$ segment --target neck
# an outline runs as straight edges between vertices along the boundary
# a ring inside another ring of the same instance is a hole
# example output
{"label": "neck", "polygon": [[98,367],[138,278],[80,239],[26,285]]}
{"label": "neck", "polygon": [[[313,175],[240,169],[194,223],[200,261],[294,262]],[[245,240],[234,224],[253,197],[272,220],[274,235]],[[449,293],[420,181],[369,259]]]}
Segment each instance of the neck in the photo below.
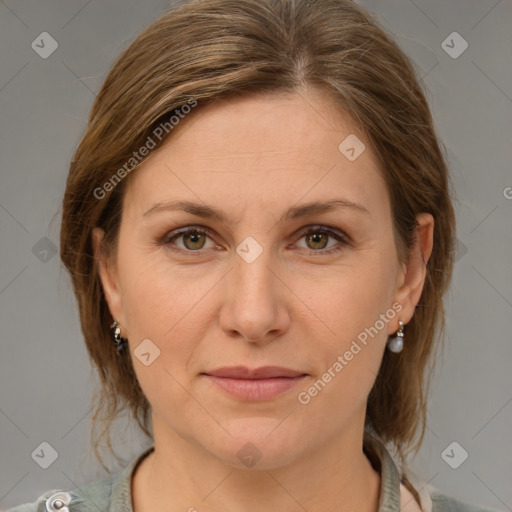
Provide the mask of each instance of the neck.
{"label": "neck", "polygon": [[374,469],[362,450],[362,432],[355,443],[353,433],[322,441],[322,446],[315,446],[309,453],[302,453],[299,459],[295,458],[288,464],[270,470],[238,469],[224,463],[205,450],[176,435],[170,443],[157,435],[158,430],[154,426],[155,451],[143,460],[135,472],[132,483],[132,492],[134,512],[152,512],[156,510],[214,512],[265,512],[275,510],[319,512],[333,511],[340,512],[357,510],[361,512],[377,512],[379,503],[380,475]]}

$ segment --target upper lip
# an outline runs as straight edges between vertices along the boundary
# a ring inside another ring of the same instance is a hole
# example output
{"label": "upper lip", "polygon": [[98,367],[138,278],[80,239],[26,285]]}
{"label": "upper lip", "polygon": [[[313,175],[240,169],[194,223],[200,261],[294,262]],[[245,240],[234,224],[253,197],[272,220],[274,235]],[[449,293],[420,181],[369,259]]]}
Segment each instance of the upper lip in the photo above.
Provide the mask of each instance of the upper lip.
{"label": "upper lip", "polygon": [[278,377],[295,377],[303,375],[307,375],[303,372],[299,371],[277,366],[268,366],[251,369],[244,366],[234,366],[232,367],[222,367],[211,371],[203,372],[206,374],[211,376],[232,378],[249,379],[260,379]]}

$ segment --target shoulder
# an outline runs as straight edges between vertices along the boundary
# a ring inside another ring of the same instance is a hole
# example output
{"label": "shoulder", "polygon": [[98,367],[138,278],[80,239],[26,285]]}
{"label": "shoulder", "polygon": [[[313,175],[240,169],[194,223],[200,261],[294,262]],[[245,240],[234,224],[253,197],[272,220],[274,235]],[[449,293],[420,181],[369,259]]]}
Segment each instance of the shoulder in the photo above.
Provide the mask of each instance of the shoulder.
{"label": "shoulder", "polygon": [[434,487],[432,486],[427,486],[432,503],[432,512],[500,512],[495,509],[486,508],[481,506],[470,504],[443,493]]}
{"label": "shoulder", "polygon": [[141,461],[154,450],[153,445],[144,451],[122,470],[107,477],[69,491],[55,490],[46,491],[33,502],[21,504],[4,512],[87,512],[110,511],[133,512],[131,501],[131,480],[134,470]]}
{"label": "shoulder", "polygon": [[40,495],[35,501],[19,505],[4,512],[57,512],[60,510],[71,510],[65,507],[71,504],[73,512],[85,512],[103,510],[108,510],[112,491],[112,485],[117,476],[117,474],[109,477],[69,491],[57,490],[49,490]]}
{"label": "shoulder", "polygon": [[59,492],[56,490],[49,490],[37,498],[37,500],[33,502],[27,503],[22,504],[9,509],[4,512],[35,512],[42,511],[46,512],[45,507],[45,503],[47,499],[53,494]]}

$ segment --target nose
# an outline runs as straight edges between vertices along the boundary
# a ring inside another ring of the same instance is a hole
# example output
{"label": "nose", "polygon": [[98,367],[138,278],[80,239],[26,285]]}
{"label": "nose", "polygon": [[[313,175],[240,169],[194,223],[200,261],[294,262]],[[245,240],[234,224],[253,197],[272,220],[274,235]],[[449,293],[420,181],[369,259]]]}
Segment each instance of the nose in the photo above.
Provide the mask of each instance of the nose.
{"label": "nose", "polygon": [[263,250],[259,256],[253,260],[238,256],[234,257],[234,267],[226,277],[226,284],[224,288],[220,316],[220,326],[228,336],[255,343],[264,343],[280,337],[288,330],[290,321],[289,304],[291,294],[279,273],[276,264],[272,262],[272,256],[269,251]]}

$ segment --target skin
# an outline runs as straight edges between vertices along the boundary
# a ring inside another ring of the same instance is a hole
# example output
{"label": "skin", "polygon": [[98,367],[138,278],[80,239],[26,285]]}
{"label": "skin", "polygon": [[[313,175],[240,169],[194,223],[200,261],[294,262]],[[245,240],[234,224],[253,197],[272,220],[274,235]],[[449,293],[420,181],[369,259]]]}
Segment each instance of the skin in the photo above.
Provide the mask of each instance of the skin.
{"label": "skin", "polygon": [[[434,223],[430,214],[419,214],[415,245],[406,264],[399,263],[393,236],[390,202],[378,160],[369,143],[343,111],[336,109],[326,94],[310,89],[293,94],[225,100],[189,114],[175,129],[165,145],[130,176],[125,194],[117,251],[109,257],[98,250],[103,233],[98,227],[93,233],[103,286],[112,316],[119,321],[132,353],[144,339],[150,339],[161,353],[148,367],[132,356],[137,378],[151,405],[155,451],[138,466],[132,482],[134,512],[159,510],[238,511],[377,511],[381,479],[361,450],[366,402],[379,368],[388,337],[398,330],[398,319],[407,324],[421,295],[431,250]],[[211,384],[200,372],[231,365],[261,366],[280,365],[309,374],[299,386],[270,400],[254,402],[234,398]],[[311,387],[363,331],[398,302],[402,308],[306,406],[298,402],[298,393]],[[342,207],[332,211],[277,223],[284,211],[295,205],[342,197],[365,207],[368,214]],[[225,213],[227,221],[203,218],[181,211],[156,211],[143,216],[154,204],[178,199],[210,204]],[[367,145],[365,151],[352,163],[337,148],[352,133]],[[264,250],[256,260],[249,264],[235,252],[238,245],[250,235]],[[343,245],[330,235],[311,239],[302,232],[308,226],[325,226],[349,236],[350,244]],[[247,442],[254,444],[263,456],[252,468],[246,467],[236,455]],[[165,235],[185,226],[209,228],[208,238],[187,235],[159,244]],[[173,245],[189,253],[178,254],[169,248]],[[325,254],[338,245],[340,252]]]}

